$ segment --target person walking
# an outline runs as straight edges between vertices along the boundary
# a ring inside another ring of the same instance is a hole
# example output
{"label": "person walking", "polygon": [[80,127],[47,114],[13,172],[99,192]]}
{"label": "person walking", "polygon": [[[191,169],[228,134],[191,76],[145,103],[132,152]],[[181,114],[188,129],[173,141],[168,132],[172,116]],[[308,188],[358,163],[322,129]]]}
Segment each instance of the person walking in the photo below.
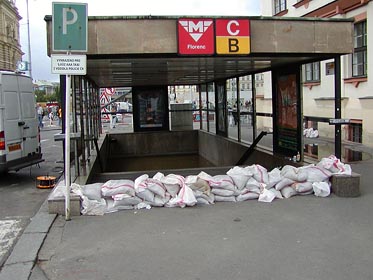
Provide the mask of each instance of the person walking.
{"label": "person walking", "polygon": [[62,110],[60,106],[57,112],[58,116],[58,125],[61,126],[62,126]]}
{"label": "person walking", "polygon": [[111,118],[110,127],[112,129],[116,127],[117,115],[116,117],[117,111],[117,107],[115,103],[114,102],[111,106],[111,116],[110,114]]}
{"label": "person walking", "polygon": [[43,126],[43,109],[41,105],[39,104],[37,104],[37,111],[39,124],[39,128],[43,128],[44,124]]}

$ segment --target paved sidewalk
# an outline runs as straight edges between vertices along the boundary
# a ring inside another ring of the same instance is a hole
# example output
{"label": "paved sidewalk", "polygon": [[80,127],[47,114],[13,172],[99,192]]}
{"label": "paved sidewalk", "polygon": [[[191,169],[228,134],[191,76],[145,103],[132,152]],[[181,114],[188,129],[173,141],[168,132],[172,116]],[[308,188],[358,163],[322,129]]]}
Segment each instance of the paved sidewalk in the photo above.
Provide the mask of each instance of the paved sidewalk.
{"label": "paved sidewalk", "polygon": [[94,217],[85,216],[73,217],[71,221],[66,222],[62,216],[55,217],[46,213],[46,204],[42,207],[22,236],[0,274],[0,280],[23,280],[128,279],[274,279],[298,280],[307,279],[349,280],[354,279],[364,280],[373,279],[373,243],[371,239],[373,228],[373,219],[371,212],[373,205],[373,189],[371,185],[373,178],[373,160],[352,164],[353,171],[361,174],[361,196],[356,198],[342,198],[332,195],[327,198],[319,198],[311,195],[275,201],[269,204],[254,201],[235,203],[217,203],[212,206],[184,208],[153,208],[149,210],[130,210]]}

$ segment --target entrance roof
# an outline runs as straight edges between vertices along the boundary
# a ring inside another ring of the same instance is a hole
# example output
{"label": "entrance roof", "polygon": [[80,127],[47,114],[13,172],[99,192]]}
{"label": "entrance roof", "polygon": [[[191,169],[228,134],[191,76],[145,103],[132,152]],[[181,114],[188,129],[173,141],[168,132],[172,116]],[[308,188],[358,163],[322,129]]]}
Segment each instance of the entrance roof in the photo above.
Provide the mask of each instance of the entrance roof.
{"label": "entrance roof", "polygon": [[[230,17],[226,19],[250,19],[250,29],[251,51],[249,55],[230,55],[190,56],[178,54],[178,35],[177,26],[179,17],[158,17],[150,16],[128,17],[88,17],[88,28],[87,77],[101,87],[111,87],[157,85],[178,85],[199,84],[268,70],[288,64],[321,60],[353,52],[353,21],[344,19],[290,18],[238,17]],[[52,16],[46,16],[48,47],[48,55],[51,55],[52,29]],[[190,17],[201,19],[223,19],[227,17]]]}

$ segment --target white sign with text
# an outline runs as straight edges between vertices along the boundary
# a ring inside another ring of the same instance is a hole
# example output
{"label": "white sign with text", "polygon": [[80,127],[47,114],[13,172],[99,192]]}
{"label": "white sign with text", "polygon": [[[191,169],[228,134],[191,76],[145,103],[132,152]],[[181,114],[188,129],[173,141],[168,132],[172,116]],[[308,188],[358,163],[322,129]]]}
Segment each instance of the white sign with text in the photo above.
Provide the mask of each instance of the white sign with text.
{"label": "white sign with text", "polygon": [[52,69],[51,69],[53,74],[68,75],[86,75],[86,55],[51,55],[51,63]]}

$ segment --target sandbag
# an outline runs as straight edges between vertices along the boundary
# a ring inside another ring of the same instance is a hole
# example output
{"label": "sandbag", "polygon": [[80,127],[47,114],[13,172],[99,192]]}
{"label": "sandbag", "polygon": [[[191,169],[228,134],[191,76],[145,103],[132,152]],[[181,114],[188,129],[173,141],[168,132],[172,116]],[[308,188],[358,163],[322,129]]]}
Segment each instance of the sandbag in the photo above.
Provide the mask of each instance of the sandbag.
{"label": "sandbag", "polygon": [[310,191],[313,190],[312,182],[305,181],[307,182],[296,182],[292,184],[292,186],[297,192],[301,193],[305,193]]}
{"label": "sandbag", "polygon": [[[185,183],[194,191],[200,191],[205,194],[208,195],[210,195],[211,191],[211,189],[207,181],[197,177],[198,176],[188,176]],[[192,179],[191,177],[192,177],[194,178]]]}
{"label": "sandbag", "polygon": [[220,188],[228,190],[235,191],[236,188],[233,181],[230,176],[226,175],[215,175],[217,176],[213,176],[211,180],[209,182],[210,187]]}
{"label": "sandbag", "polygon": [[281,176],[295,181],[302,182],[307,180],[307,174],[303,169],[294,167],[294,166],[289,165],[285,165],[281,170]]}
{"label": "sandbag", "polygon": [[120,194],[120,193],[124,194],[128,194],[132,196],[135,196],[134,182],[130,180],[123,179],[121,180],[110,180],[104,183],[101,187],[102,196],[106,197],[110,197],[116,194]]}
{"label": "sandbag", "polygon": [[330,195],[330,185],[326,182],[316,182],[312,183],[314,194],[319,197],[326,197]]}
{"label": "sandbag", "polygon": [[88,199],[88,197],[87,196],[83,196],[82,199],[82,207],[81,214],[84,215],[104,215],[106,212],[107,208],[105,199],[93,200]]}
{"label": "sandbag", "polygon": [[163,177],[160,181],[162,182],[166,189],[169,194],[170,192],[171,197],[176,197],[180,190],[183,185],[184,185],[185,179],[184,177],[180,175],[170,174],[168,175]]}
{"label": "sandbag", "polygon": [[289,186],[295,182],[294,180],[287,178],[283,178],[282,180],[275,185],[275,189],[279,191],[280,191],[285,187]]}
{"label": "sandbag", "polygon": [[293,188],[289,186],[285,186],[285,187],[281,189],[281,193],[284,198],[289,198],[298,194],[296,190]]}
{"label": "sandbag", "polygon": [[227,171],[227,175],[229,175],[232,179],[235,185],[238,189],[238,190],[242,190],[245,186],[249,178],[253,175],[250,170],[244,168],[242,167],[236,166]]}
{"label": "sandbag", "polygon": [[340,174],[351,175],[352,172],[351,167],[350,165],[342,163],[335,155],[331,155],[327,158],[322,158],[320,162],[316,165],[319,166],[320,166],[330,171],[334,174]]}
{"label": "sandbag", "polygon": [[254,192],[259,194],[260,192],[260,188],[263,187],[262,183],[259,182],[252,177],[247,181],[245,188],[247,191]]}
{"label": "sandbag", "polygon": [[104,213],[111,213],[116,212],[120,210],[130,210],[134,209],[134,206],[118,206],[114,207],[114,200],[110,198],[106,198],[106,212]]}
{"label": "sandbag", "polygon": [[268,179],[269,181],[266,187],[267,189],[271,189],[273,187],[279,182],[281,181],[283,177],[282,178],[281,172],[279,168],[275,168],[269,172],[268,173]]}
{"label": "sandbag", "polygon": [[114,201],[113,207],[117,208],[119,206],[134,206],[138,204],[143,201],[141,199],[135,196],[131,196],[127,194],[117,194],[112,197]]}
{"label": "sandbag", "polygon": [[154,200],[152,202],[148,202],[148,204],[154,207],[161,207],[165,206],[165,204],[169,201],[171,197],[170,194],[166,193],[165,196],[166,197],[162,197],[158,195],[156,195],[154,196]]}
{"label": "sandbag", "polygon": [[307,166],[301,167],[307,174],[307,181],[312,182],[319,182],[326,181],[331,177],[332,173],[328,170],[322,167],[322,166],[309,165]]}
{"label": "sandbag", "polygon": [[175,198],[171,198],[169,202],[166,205],[166,207],[179,207],[183,208],[187,206],[194,206],[197,202],[192,189],[186,185],[184,185],[180,190],[179,194]]}
{"label": "sandbag", "polygon": [[259,196],[258,201],[262,202],[266,202],[269,203],[273,201],[276,197],[276,194],[271,191],[264,188]]}
{"label": "sandbag", "polygon": [[146,181],[147,186],[148,190],[149,190],[154,193],[154,194],[159,196],[163,198],[165,197],[166,193],[166,189],[162,182],[157,179],[152,178],[148,178]]}
{"label": "sandbag", "polygon": [[246,193],[238,195],[236,198],[236,201],[239,202],[248,200],[252,200],[257,199],[259,198],[259,194],[258,193],[250,192],[246,192]]}
{"label": "sandbag", "polygon": [[261,183],[269,184],[269,179],[267,169],[262,166],[257,164],[253,164],[253,165],[245,167],[245,169],[246,169],[253,174],[254,179]]}
{"label": "sandbag", "polygon": [[144,200],[144,201],[153,202],[155,194],[147,188],[147,179],[150,177],[146,174],[142,175],[135,179],[134,184],[136,196]]}
{"label": "sandbag", "polygon": [[267,189],[272,192],[273,192],[276,197],[276,198],[280,199],[284,199],[283,198],[281,191],[279,191],[274,188],[269,188],[271,189]]}
{"label": "sandbag", "polygon": [[226,197],[228,196],[221,196],[215,195],[215,202],[236,202],[236,197],[234,196]]}
{"label": "sandbag", "polygon": [[224,196],[228,197],[226,196],[235,196],[236,194],[236,192],[231,190],[224,189],[218,188],[212,188],[211,191],[214,195]]}
{"label": "sandbag", "polygon": [[215,194],[211,193],[208,195],[202,192],[197,190],[198,191],[193,191],[194,195],[198,201],[198,198],[202,198],[209,202],[211,204],[215,203],[214,202],[214,195]]}
{"label": "sandbag", "polygon": [[104,183],[95,183],[91,184],[88,184],[81,186],[82,194],[88,198],[90,200],[94,200],[101,201],[102,197],[101,188],[103,184]]}

